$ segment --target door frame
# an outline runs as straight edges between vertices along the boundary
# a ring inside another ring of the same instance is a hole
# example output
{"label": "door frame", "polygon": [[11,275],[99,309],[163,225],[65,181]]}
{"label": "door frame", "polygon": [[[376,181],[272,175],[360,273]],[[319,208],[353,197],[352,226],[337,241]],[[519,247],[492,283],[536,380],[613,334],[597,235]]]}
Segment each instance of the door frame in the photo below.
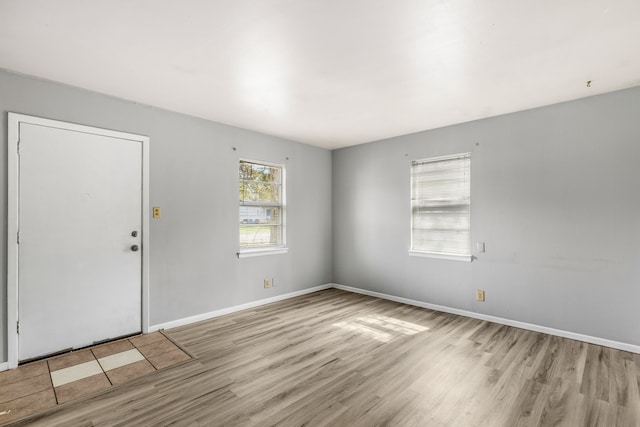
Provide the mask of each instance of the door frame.
{"label": "door frame", "polygon": [[7,192],[7,340],[8,369],[18,367],[19,338],[18,333],[18,245],[19,207],[19,164],[18,155],[19,127],[21,123],[33,124],[61,129],[141,142],[142,146],[142,198],[141,202],[142,222],[142,249],[141,306],[142,332],[147,333],[149,329],[149,311],[148,307],[149,295],[149,155],[150,138],[145,136],[65,122],[9,112],[8,117],[7,178],[8,187]]}

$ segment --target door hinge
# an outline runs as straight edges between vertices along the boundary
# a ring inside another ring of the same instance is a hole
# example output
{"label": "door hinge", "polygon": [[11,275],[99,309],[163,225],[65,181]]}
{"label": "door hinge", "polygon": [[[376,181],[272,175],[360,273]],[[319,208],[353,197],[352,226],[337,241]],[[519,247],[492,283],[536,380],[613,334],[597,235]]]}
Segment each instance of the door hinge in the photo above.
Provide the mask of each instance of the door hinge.
{"label": "door hinge", "polygon": [[20,145],[21,141],[19,139],[17,142],[17,154],[20,155]]}
{"label": "door hinge", "polygon": [[18,230],[17,235],[17,244],[20,244],[20,233]]}
{"label": "door hinge", "polygon": [[20,330],[20,324],[18,320],[17,322],[17,334],[19,334]]}

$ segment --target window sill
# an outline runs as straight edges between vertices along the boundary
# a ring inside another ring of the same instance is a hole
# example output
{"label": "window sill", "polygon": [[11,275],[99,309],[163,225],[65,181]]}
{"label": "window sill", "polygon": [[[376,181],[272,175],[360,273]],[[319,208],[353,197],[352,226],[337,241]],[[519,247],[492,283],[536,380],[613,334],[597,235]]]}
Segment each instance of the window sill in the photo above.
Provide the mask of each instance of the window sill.
{"label": "window sill", "polygon": [[270,248],[250,249],[246,249],[241,251],[237,253],[237,258],[244,258],[269,255],[284,254],[288,253],[288,247],[278,247],[276,248]]}
{"label": "window sill", "polygon": [[473,258],[471,255],[466,255],[446,254],[425,252],[412,250],[409,250],[409,255],[411,256],[431,258],[438,259],[450,260],[467,262],[471,262]]}

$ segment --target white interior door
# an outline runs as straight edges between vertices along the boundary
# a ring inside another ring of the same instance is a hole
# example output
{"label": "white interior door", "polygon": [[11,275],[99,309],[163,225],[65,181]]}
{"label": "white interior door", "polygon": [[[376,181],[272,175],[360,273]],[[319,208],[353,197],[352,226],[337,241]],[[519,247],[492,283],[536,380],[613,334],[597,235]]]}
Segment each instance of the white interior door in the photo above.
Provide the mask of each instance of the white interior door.
{"label": "white interior door", "polygon": [[77,348],[141,331],[142,254],[142,142],[36,124],[19,123],[18,183],[18,319],[19,323],[18,360],[25,360],[72,348]]}

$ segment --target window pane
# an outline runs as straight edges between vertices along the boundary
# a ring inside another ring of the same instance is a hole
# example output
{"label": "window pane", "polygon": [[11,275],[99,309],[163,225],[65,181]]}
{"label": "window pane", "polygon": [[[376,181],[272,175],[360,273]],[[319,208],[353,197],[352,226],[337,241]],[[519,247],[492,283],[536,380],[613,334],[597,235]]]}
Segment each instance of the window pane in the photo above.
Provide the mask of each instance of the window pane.
{"label": "window pane", "polygon": [[468,250],[470,234],[468,230],[450,230],[442,229],[438,230],[432,229],[413,229],[414,242],[414,247],[418,250],[423,250],[434,253],[468,255]]}
{"label": "window pane", "polygon": [[240,247],[260,247],[281,245],[281,225],[254,224],[240,224]]}
{"label": "window pane", "polygon": [[244,206],[240,206],[240,224],[270,224],[281,225],[281,208],[272,206],[268,207]]}
{"label": "window pane", "polygon": [[278,183],[281,182],[281,176],[280,167],[259,164],[248,162],[240,162],[240,180],[249,180],[253,181]]}
{"label": "window pane", "polygon": [[240,181],[240,201],[244,203],[257,204],[280,204],[280,183],[270,183],[251,181]]}
{"label": "window pane", "polygon": [[466,154],[446,159],[417,161],[412,164],[412,249],[427,252],[462,255],[470,255],[470,156]]}
{"label": "window pane", "polygon": [[240,248],[257,248],[284,245],[283,238],[282,175],[282,167],[260,164],[241,160],[239,167],[239,206]]}

